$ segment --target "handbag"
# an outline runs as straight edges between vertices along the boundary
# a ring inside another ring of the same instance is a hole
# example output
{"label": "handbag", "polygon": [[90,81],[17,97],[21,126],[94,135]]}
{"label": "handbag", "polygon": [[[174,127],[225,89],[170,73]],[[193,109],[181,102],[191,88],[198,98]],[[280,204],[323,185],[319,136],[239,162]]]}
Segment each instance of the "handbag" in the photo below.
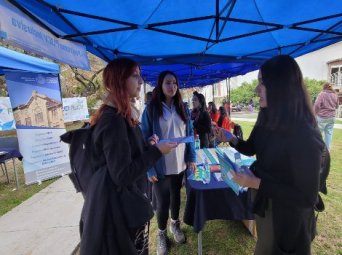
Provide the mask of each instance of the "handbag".
{"label": "handbag", "polygon": [[128,227],[131,228],[135,228],[143,226],[146,223],[151,220],[154,214],[153,211],[150,200],[142,193],[135,189],[130,189],[126,187],[123,187],[118,189],[119,200],[120,202],[124,218]]}

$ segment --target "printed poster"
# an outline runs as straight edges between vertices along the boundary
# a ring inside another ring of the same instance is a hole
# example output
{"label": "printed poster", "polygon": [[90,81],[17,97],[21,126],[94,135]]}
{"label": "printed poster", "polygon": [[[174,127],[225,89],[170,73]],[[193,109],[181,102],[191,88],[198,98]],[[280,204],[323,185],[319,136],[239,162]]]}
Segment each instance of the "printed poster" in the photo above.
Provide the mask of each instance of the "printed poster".
{"label": "printed poster", "polygon": [[62,100],[63,104],[64,122],[69,122],[81,120],[88,120],[89,118],[89,114],[87,104],[86,97],[75,97],[71,98],[63,98]]}
{"label": "printed poster", "polygon": [[67,144],[60,142],[60,135],[65,133],[62,104],[58,74],[43,74],[15,71],[9,71],[5,73],[6,82],[16,124],[18,138],[20,151],[23,156],[23,165],[25,177],[25,183],[30,184],[66,174],[71,172],[68,154],[69,149]]}
{"label": "printed poster", "polygon": [[9,97],[0,97],[0,131],[4,131],[11,130],[15,129],[15,123],[12,111],[12,109]]}

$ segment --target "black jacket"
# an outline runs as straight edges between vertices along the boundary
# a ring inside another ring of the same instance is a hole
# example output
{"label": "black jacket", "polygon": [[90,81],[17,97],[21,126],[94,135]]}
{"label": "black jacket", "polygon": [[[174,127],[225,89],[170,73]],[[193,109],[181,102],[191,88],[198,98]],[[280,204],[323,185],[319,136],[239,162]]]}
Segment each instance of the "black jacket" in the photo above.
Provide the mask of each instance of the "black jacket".
{"label": "black jacket", "polygon": [[207,111],[201,110],[198,114],[199,114],[198,118],[194,118],[194,120],[193,124],[195,132],[199,135],[200,141],[200,147],[203,148],[208,148],[209,146],[209,136],[211,132],[211,119],[209,114]]}
{"label": "black jacket", "polygon": [[[92,135],[92,139],[94,144],[94,151],[92,160],[95,164],[97,170],[91,180],[86,196],[84,206],[82,212],[80,225],[81,237],[81,255],[106,254],[136,254],[135,248],[129,234],[129,229],[125,223],[125,218],[122,211],[122,207],[119,197],[118,187],[129,188],[141,193],[145,193],[146,177],[146,172],[162,155],[158,148],[154,146],[149,146],[145,144],[139,127],[130,127],[124,118],[117,114],[114,108],[107,106],[95,127]],[[132,215],[139,218],[141,214],[139,211],[131,211]]]}
{"label": "black jacket", "polygon": [[[272,131],[259,127],[254,127],[250,136],[247,141],[239,140],[236,149],[240,152],[246,155],[256,155],[256,161],[251,167],[255,175],[262,179],[254,203],[254,212],[263,217],[269,198],[272,202],[273,223],[274,239],[274,254],[296,254],[301,255],[310,254],[310,244],[313,238],[313,230],[315,222],[314,215],[314,205],[317,198],[319,183],[319,174],[322,151],[324,144],[318,130],[305,124],[294,124],[292,129],[287,132]],[[287,251],[289,253],[281,253]]]}

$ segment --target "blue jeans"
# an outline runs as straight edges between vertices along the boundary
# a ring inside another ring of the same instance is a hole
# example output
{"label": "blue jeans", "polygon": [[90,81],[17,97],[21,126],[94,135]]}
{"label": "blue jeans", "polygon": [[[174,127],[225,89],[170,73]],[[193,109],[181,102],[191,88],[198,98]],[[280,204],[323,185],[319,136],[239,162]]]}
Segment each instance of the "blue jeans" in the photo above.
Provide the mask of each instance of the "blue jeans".
{"label": "blue jeans", "polygon": [[318,116],[316,116],[316,117],[320,131],[324,133],[324,140],[327,147],[330,151],[331,140],[332,142],[333,129],[335,121],[335,117],[326,118],[322,118]]}

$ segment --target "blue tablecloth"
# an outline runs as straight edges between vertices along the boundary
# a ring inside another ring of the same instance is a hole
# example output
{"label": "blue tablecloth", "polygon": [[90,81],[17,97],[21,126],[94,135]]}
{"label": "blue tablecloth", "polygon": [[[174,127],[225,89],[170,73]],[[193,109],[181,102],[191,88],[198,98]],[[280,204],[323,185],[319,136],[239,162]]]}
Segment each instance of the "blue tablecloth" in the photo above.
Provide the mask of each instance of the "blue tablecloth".
{"label": "blue tablecloth", "polygon": [[14,158],[18,158],[20,160],[22,159],[22,155],[21,154],[17,149],[13,148],[0,148],[0,151],[2,151],[6,152],[6,154],[0,155],[0,163],[4,163],[6,160]]}
{"label": "blue tablecloth", "polygon": [[[211,180],[209,184],[204,184],[201,182],[191,180],[187,180],[186,184],[187,198],[186,206],[184,214],[184,222],[189,225],[193,226],[194,231],[197,233],[201,231],[204,225],[207,220],[221,219],[226,220],[253,220],[254,216],[252,212],[252,203],[249,191],[242,193],[238,196],[223,182],[218,182],[211,173]],[[191,172],[187,172],[188,175]]]}

